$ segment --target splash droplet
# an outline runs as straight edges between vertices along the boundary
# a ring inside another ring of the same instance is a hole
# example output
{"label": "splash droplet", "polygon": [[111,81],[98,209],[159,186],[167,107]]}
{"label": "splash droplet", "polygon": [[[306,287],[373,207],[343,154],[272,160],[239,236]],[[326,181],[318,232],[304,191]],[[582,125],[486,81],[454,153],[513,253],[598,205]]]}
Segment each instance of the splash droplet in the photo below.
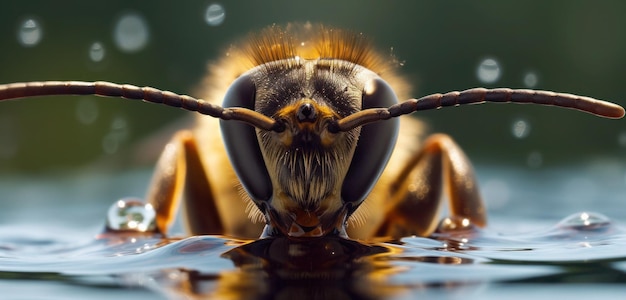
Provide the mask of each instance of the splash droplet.
{"label": "splash droplet", "polygon": [[89,51],[89,59],[94,62],[99,62],[103,60],[106,54],[105,49],[101,43],[99,42],[95,42],[90,46]]}
{"label": "splash droplet", "polygon": [[139,232],[156,231],[156,213],[152,205],[144,203],[139,199],[133,198],[126,198],[118,201],[109,208],[107,216],[106,225],[108,231],[135,231]]}
{"label": "splash droplet", "polygon": [[120,50],[127,52],[136,52],[142,50],[146,45],[149,39],[149,31],[148,26],[144,18],[137,14],[129,13],[120,17],[116,23],[113,36],[115,43]]}
{"label": "splash droplet", "polygon": [[215,4],[213,4],[209,5],[206,11],[205,15],[205,19],[208,25],[213,26],[218,26],[222,24],[225,19],[225,10],[222,5],[213,3]]}
{"label": "splash droplet", "polygon": [[529,135],[530,131],[530,126],[528,122],[526,120],[522,119],[517,119],[519,120],[514,121],[511,128],[512,133],[515,138],[522,139],[526,138]]}
{"label": "splash droplet", "polygon": [[38,21],[32,18],[28,18],[22,22],[18,30],[18,41],[22,46],[29,47],[33,47],[39,43],[43,35],[42,29]]}
{"label": "splash droplet", "polygon": [[538,81],[538,79],[537,75],[533,72],[530,72],[526,74],[523,79],[524,85],[529,88],[533,88],[537,85]]}
{"label": "splash droplet", "polygon": [[482,61],[479,65],[477,71],[477,76],[479,80],[483,83],[490,84],[495,82],[499,79],[501,71],[498,63],[495,59],[487,58]]}

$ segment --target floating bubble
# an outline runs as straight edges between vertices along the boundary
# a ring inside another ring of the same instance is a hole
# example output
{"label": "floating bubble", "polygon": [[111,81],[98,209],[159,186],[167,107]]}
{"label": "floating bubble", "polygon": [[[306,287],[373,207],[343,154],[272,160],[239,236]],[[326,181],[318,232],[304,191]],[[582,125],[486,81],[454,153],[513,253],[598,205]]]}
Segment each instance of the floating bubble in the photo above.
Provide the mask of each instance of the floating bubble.
{"label": "floating bubble", "polygon": [[83,98],[78,101],[76,108],[76,117],[79,122],[85,125],[93,124],[97,119],[99,114],[99,110],[97,104],[95,100],[91,98]]}
{"label": "floating bubble", "polygon": [[94,62],[99,62],[103,60],[105,56],[106,52],[104,47],[103,46],[100,42],[95,42],[90,46],[89,51],[89,59]]}
{"label": "floating bubble", "polygon": [[149,31],[148,26],[144,18],[137,14],[131,13],[124,15],[118,19],[115,26],[113,35],[115,43],[120,50],[127,52],[137,52],[145,47],[149,39]]}
{"label": "floating bubble", "polygon": [[529,88],[533,88],[537,85],[538,81],[538,78],[536,74],[532,72],[530,72],[526,74],[523,79],[524,85]]}
{"label": "floating bubble", "polygon": [[526,120],[522,119],[517,119],[519,120],[514,121],[512,125],[511,129],[513,136],[519,139],[521,139],[525,138],[529,135],[530,131],[530,126],[528,122]]}
{"label": "floating bubble", "polygon": [[501,71],[499,65],[496,60],[491,58],[487,58],[480,63],[477,70],[477,76],[479,80],[483,83],[487,83],[488,84],[496,82],[499,79]]}
{"label": "floating bubble", "polygon": [[213,26],[218,26],[222,24],[225,19],[225,10],[222,5],[218,4],[212,4],[208,6],[208,7],[205,14],[205,19],[208,25]]}
{"label": "floating bubble", "polygon": [[151,204],[143,203],[140,199],[132,198],[127,198],[119,200],[110,207],[107,214],[106,226],[108,231],[135,231],[139,232],[156,231],[156,212]]}
{"label": "floating bubble", "polygon": [[538,168],[542,166],[543,162],[543,156],[541,152],[537,151],[531,151],[527,157],[527,165],[532,168]]}
{"label": "floating bubble", "polygon": [[29,47],[33,47],[39,43],[43,35],[42,29],[40,25],[36,20],[32,18],[28,18],[22,22],[18,30],[18,41],[22,46]]}

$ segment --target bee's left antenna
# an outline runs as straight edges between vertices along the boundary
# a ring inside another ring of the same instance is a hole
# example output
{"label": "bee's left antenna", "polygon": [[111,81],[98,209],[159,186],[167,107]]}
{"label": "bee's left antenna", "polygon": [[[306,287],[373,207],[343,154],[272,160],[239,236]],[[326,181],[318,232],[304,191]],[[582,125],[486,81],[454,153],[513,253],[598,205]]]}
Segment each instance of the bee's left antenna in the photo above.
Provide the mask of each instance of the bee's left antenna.
{"label": "bee's left antenna", "polygon": [[168,91],[164,91],[150,87],[139,87],[131,85],[122,85],[103,81],[93,82],[71,81],[45,81],[41,82],[33,82],[15,83],[0,85],[0,101],[27,97],[57,95],[93,95],[124,98],[162,104],[200,113],[225,120],[235,120],[244,122],[260,129],[279,132],[284,130],[284,124],[262,114],[246,108],[234,107],[225,108],[210,103],[201,99],[197,99],[186,95],[179,95]]}
{"label": "bee's left antenna", "polygon": [[616,119],[622,118],[625,113],[624,108],[613,103],[592,98],[570,94],[536,90],[499,88],[495,89],[475,88],[459,92],[457,91],[444,94],[433,94],[417,99],[411,99],[386,108],[374,108],[366,109],[345,117],[329,125],[330,132],[348,131],[363,125],[400,116],[418,111],[434,109],[451,106],[457,106],[467,104],[477,104],[489,102],[503,103],[507,102],[514,103],[548,105],[574,109],[607,118]]}

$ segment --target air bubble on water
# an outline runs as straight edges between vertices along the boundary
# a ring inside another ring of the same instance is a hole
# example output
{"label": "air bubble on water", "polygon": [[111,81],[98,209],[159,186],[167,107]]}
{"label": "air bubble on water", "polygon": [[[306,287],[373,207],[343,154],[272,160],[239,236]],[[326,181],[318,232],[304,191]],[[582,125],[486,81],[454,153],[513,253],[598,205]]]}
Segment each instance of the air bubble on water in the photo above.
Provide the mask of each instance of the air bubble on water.
{"label": "air bubble on water", "polygon": [[125,52],[136,52],[142,50],[148,42],[149,38],[149,31],[147,23],[143,17],[134,13],[127,13],[119,18],[115,24],[113,36],[116,46],[121,50]]}
{"label": "air bubble on water", "polygon": [[99,42],[95,42],[90,46],[89,51],[89,59],[94,62],[99,62],[103,60],[105,56],[106,52],[104,46]]}
{"label": "air bubble on water", "polygon": [[528,73],[524,75],[523,81],[525,86],[528,88],[533,88],[537,85],[538,81],[538,79],[537,75],[533,72],[528,72]]}
{"label": "air bubble on water", "polygon": [[133,198],[127,198],[116,201],[108,210],[106,222],[107,229],[111,231],[135,231],[139,232],[156,231],[156,212],[151,204],[142,203],[144,202],[139,199]]}
{"label": "air bubble on water", "polygon": [[218,26],[222,24],[225,19],[225,10],[223,6],[219,4],[215,3],[210,5],[209,5],[206,10],[205,16],[205,20],[209,26]]}
{"label": "air bubble on water", "polygon": [[541,152],[537,151],[533,151],[528,154],[527,159],[527,165],[531,168],[538,168],[542,166],[543,164],[543,156]]}
{"label": "air bubble on water", "polygon": [[83,98],[79,100],[76,106],[76,117],[78,121],[82,124],[87,125],[93,124],[97,119],[99,114],[99,110],[96,101],[90,97],[86,97],[88,98]]}
{"label": "air bubble on water", "polygon": [[43,33],[41,26],[38,21],[33,18],[27,18],[19,26],[17,35],[18,37],[18,42],[23,46],[28,47],[32,47],[38,44],[41,40]]}
{"label": "air bubble on water", "polygon": [[571,229],[581,231],[595,230],[609,227],[611,224],[611,220],[606,216],[599,213],[589,212],[581,212],[569,216],[560,221],[557,226],[564,229]]}
{"label": "air bubble on water", "polygon": [[523,119],[517,119],[512,123],[511,130],[514,137],[519,139],[523,139],[527,137],[529,135],[531,127],[528,121],[527,121]]}
{"label": "air bubble on water", "polygon": [[477,76],[479,80],[483,83],[490,84],[496,82],[500,77],[501,70],[499,65],[496,60],[491,58],[487,58],[482,61],[479,65],[477,69]]}

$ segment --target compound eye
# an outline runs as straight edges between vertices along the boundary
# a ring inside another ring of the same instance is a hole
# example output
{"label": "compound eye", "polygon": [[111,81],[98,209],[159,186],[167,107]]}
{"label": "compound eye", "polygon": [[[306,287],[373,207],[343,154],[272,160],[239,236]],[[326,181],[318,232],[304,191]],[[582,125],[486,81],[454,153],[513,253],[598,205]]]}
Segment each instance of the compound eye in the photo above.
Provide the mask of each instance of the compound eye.
{"label": "compound eye", "polygon": [[[264,162],[255,130],[253,126],[241,122],[220,120],[220,125],[224,142],[229,158],[234,169],[245,190],[251,197],[255,201],[265,201],[269,200],[272,194],[272,187],[270,178]],[[228,90],[224,98],[223,107],[242,107],[254,110],[256,87],[249,75],[244,75],[234,81]]]}
{"label": "compound eye", "polygon": [[[399,124],[399,120],[396,117],[391,119],[369,124],[363,126],[360,134],[352,161],[342,187],[342,197],[343,201],[353,203],[357,206],[364,200],[371,191],[384,169],[395,146]],[[392,89],[385,81],[380,78],[374,78],[365,85],[362,98],[362,109],[381,107],[388,107],[397,103],[397,97]]]}

